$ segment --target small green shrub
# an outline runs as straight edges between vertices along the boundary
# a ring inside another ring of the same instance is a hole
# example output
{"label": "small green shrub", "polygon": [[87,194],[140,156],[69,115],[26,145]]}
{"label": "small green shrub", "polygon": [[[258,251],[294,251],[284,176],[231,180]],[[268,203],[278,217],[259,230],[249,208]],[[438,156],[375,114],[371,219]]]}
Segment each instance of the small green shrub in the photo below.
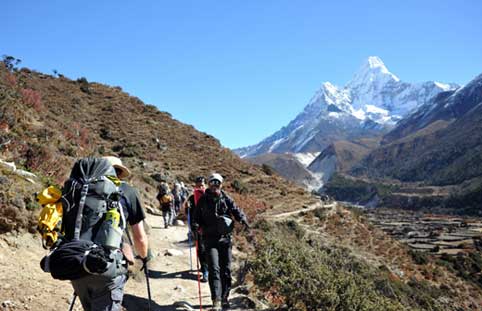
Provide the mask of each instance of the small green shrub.
{"label": "small green shrub", "polygon": [[324,221],[326,218],[326,210],[322,208],[318,208],[313,211],[314,216],[321,220],[322,221]]}
{"label": "small green shrub", "polygon": [[26,209],[30,211],[33,211],[40,208],[41,207],[39,203],[35,200],[34,200],[33,196],[31,197],[26,197],[24,198],[25,204]]}
{"label": "small green shrub", "polygon": [[480,272],[482,269],[482,256],[479,252],[467,253],[469,254],[460,253],[455,256],[451,256],[444,253],[436,263],[445,267],[450,271],[454,273],[460,277],[466,280],[471,282],[476,285],[480,288],[482,288],[482,276]]}
{"label": "small green shrub", "polygon": [[89,87],[89,83],[85,77],[80,77],[82,78],[78,78],[77,81],[80,85],[80,90],[85,93],[87,94],[91,94],[90,88]]}
{"label": "small green shrub", "polygon": [[267,175],[272,176],[275,172],[272,167],[266,164],[262,164],[262,166],[261,167],[263,172]]}
{"label": "small green shrub", "polygon": [[427,254],[421,251],[410,250],[409,253],[416,264],[420,265],[424,265],[428,263],[429,262]]}
{"label": "small green shrub", "polygon": [[231,184],[231,186],[237,193],[242,194],[248,193],[249,191],[246,185],[242,182],[241,181],[236,179]]}

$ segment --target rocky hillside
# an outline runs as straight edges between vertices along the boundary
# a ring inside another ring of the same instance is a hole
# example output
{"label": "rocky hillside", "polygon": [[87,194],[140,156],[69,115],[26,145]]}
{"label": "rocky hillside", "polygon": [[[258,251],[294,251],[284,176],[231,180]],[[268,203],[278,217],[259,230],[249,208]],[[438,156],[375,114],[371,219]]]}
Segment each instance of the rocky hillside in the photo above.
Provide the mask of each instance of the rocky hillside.
{"label": "rocky hillside", "polygon": [[245,159],[248,161],[265,167],[267,166],[271,168],[276,172],[287,179],[299,185],[302,185],[309,189],[317,189],[321,186],[316,178],[300,161],[295,154],[287,153],[282,154],[270,153],[269,153]]}
{"label": "rocky hillside", "polygon": [[482,133],[482,76],[478,76],[467,85],[455,91],[445,92],[434,98],[433,103],[424,106],[400,122],[397,127],[383,137],[381,144],[350,170],[336,175],[325,188],[326,192],[338,199],[364,204],[409,209],[419,209],[449,213],[482,215],[480,205],[482,201]]}
{"label": "rocky hillside", "polygon": [[430,106],[425,106],[404,120],[391,132],[384,137],[382,146],[370,154],[357,169],[357,173],[363,173],[368,176],[397,178],[402,181],[422,181],[436,185],[448,185],[459,184],[465,181],[482,176],[482,76],[481,74],[464,87],[456,91],[448,92],[439,95]]}
{"label": "rocky hillside", "polygon": [[308,168],[312,173],[320,176],[322,182],[325,183],[329,180],[334,173],[339,172],[348,172],[371,151],[377,147],[379,143],[379,138],[366,138],[353,141],[348,141],[340,140],[332,143],[319,154],[310,164]]}
{"label": "rocky hillside", "polygon": [[[244,162],[228,149],[221,146],[218,140],[207,134],[198,131],[193,127],[174,120],[167,112],[161,112],[154,106],[144,104],[141,100],[126,93],[119,87],[111,87],[96,83],[90,83],[84,78],[72,80],[62,76],[56,77],[25,69],[16,70],[0,64],[0,160],[14,163],[18,167],[34,173],[40,177],[35,183],[23,180],[21,187],[17,182],[18,178],[5,167],[1,167],[2,177],[0,185],[0,233],[19,227],[28,227],[35,205],[31,201],[33,191],[48,183],[60,183],[67,178],[74,161],[80,157],[90,155],[118,155],[133,172],[132,183],[139,188],[145,202],[149,205],[155,205],[155,191],[159,180],[166,177],[168,181],[180,180],[190,185],[196,175],[206,175],[215,170],[225,176],[227,189],[237,196],[242,206],[251,210],[252,217],[258,211],[287,205],[294,206],[307,204],[313,199],[301,189],[276,175],[265,173],[260,167]],[[25,219],[18,223],[17,218]]]}

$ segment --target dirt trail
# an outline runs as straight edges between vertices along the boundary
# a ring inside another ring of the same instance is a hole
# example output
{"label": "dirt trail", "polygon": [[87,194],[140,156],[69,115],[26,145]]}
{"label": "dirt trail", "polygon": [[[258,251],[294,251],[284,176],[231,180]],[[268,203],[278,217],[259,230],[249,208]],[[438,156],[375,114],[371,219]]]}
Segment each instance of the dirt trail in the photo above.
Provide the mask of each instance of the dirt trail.
{"label": "dirt trail", "polygon": [[[40,270],[39,261],[46,252],[41,246],[38,235],[27,234],[13,235],[0,235],[0,310],[67,310],[72,293],[72,289],[68,281],[54,281],[49,275]],[[187,226],[175,226],[164,230],[162,217],[147,215],[147,221],[151,227],[149,239],[155,257],[150,263],[150,282],[153,302],[151,306],[151,311],[189,310],[175,305],[176,302],[184,301],[193,306],[195,310],[199,310],[198,288],[195,257],[195,251],[192,247],[192,265],[194,270],[190,272],[189,253],[189,245],[187,241]],[[124,303],[125,310],[131,311],[140,310],[147,310],[147,295],[146,284],[143,272],[139,272],[140,266],[134,266],[135,275],[127,283],[125,290]],[[208,310],[211,304],[208,283],[201,283],[203,310]],[[183,253],[177,256],[170,256],[164,255],[169,248]],[[234,307],[230,310],[246,310],[240,306],[236,307],[236,295],[232,294],[232,301]],[[78,301],[74,310],[82,311]]]}
{"label": "dirt trail", "polygon": [[314,210],[319,208],[332,209],[336,208],[336,203],[324,204],[320,202],[315,204],[293,211],[266,216],[267,219],[273,220],[277,220],[284,219],[288,217],[297,215],[303,212],[306,212]]}

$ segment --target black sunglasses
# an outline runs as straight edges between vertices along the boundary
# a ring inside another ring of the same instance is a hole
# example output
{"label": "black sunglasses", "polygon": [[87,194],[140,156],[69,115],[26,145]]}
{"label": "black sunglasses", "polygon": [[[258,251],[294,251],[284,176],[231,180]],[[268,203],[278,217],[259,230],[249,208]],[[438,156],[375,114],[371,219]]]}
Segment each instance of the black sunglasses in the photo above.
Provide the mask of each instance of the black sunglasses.
{"label": "black sunglasses", "polygon": [[208,183],[211,185],[220,186],[221,184],[222,183],[218,180],[213,180]]}

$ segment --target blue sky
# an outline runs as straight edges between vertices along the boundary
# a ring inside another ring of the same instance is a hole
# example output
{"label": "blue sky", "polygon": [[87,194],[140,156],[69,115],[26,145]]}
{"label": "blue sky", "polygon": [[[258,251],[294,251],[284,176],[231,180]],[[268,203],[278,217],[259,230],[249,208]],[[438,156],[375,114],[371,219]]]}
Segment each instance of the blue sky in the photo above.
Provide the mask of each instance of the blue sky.
{"label": "blue sky", "polygon": [[369,55],[379,55],[391,71],[405,81],[414,82],[434,80],[464,84],[482,71],[482,1],[309,1],[255,0],[231,1],[183,0],[161,1],[81,1],[17,0],[4,2],[0,14],[0,54],[13,55],[23,60],[22,65],[47,73],[54,69],[73,79],[84,76],[89,80],[120,86],[129,93],[172,114],[177,119],[218,137],[223,145],[233,148],[256,143],[285,125],[298,114],[324,80],[343,86]]}

